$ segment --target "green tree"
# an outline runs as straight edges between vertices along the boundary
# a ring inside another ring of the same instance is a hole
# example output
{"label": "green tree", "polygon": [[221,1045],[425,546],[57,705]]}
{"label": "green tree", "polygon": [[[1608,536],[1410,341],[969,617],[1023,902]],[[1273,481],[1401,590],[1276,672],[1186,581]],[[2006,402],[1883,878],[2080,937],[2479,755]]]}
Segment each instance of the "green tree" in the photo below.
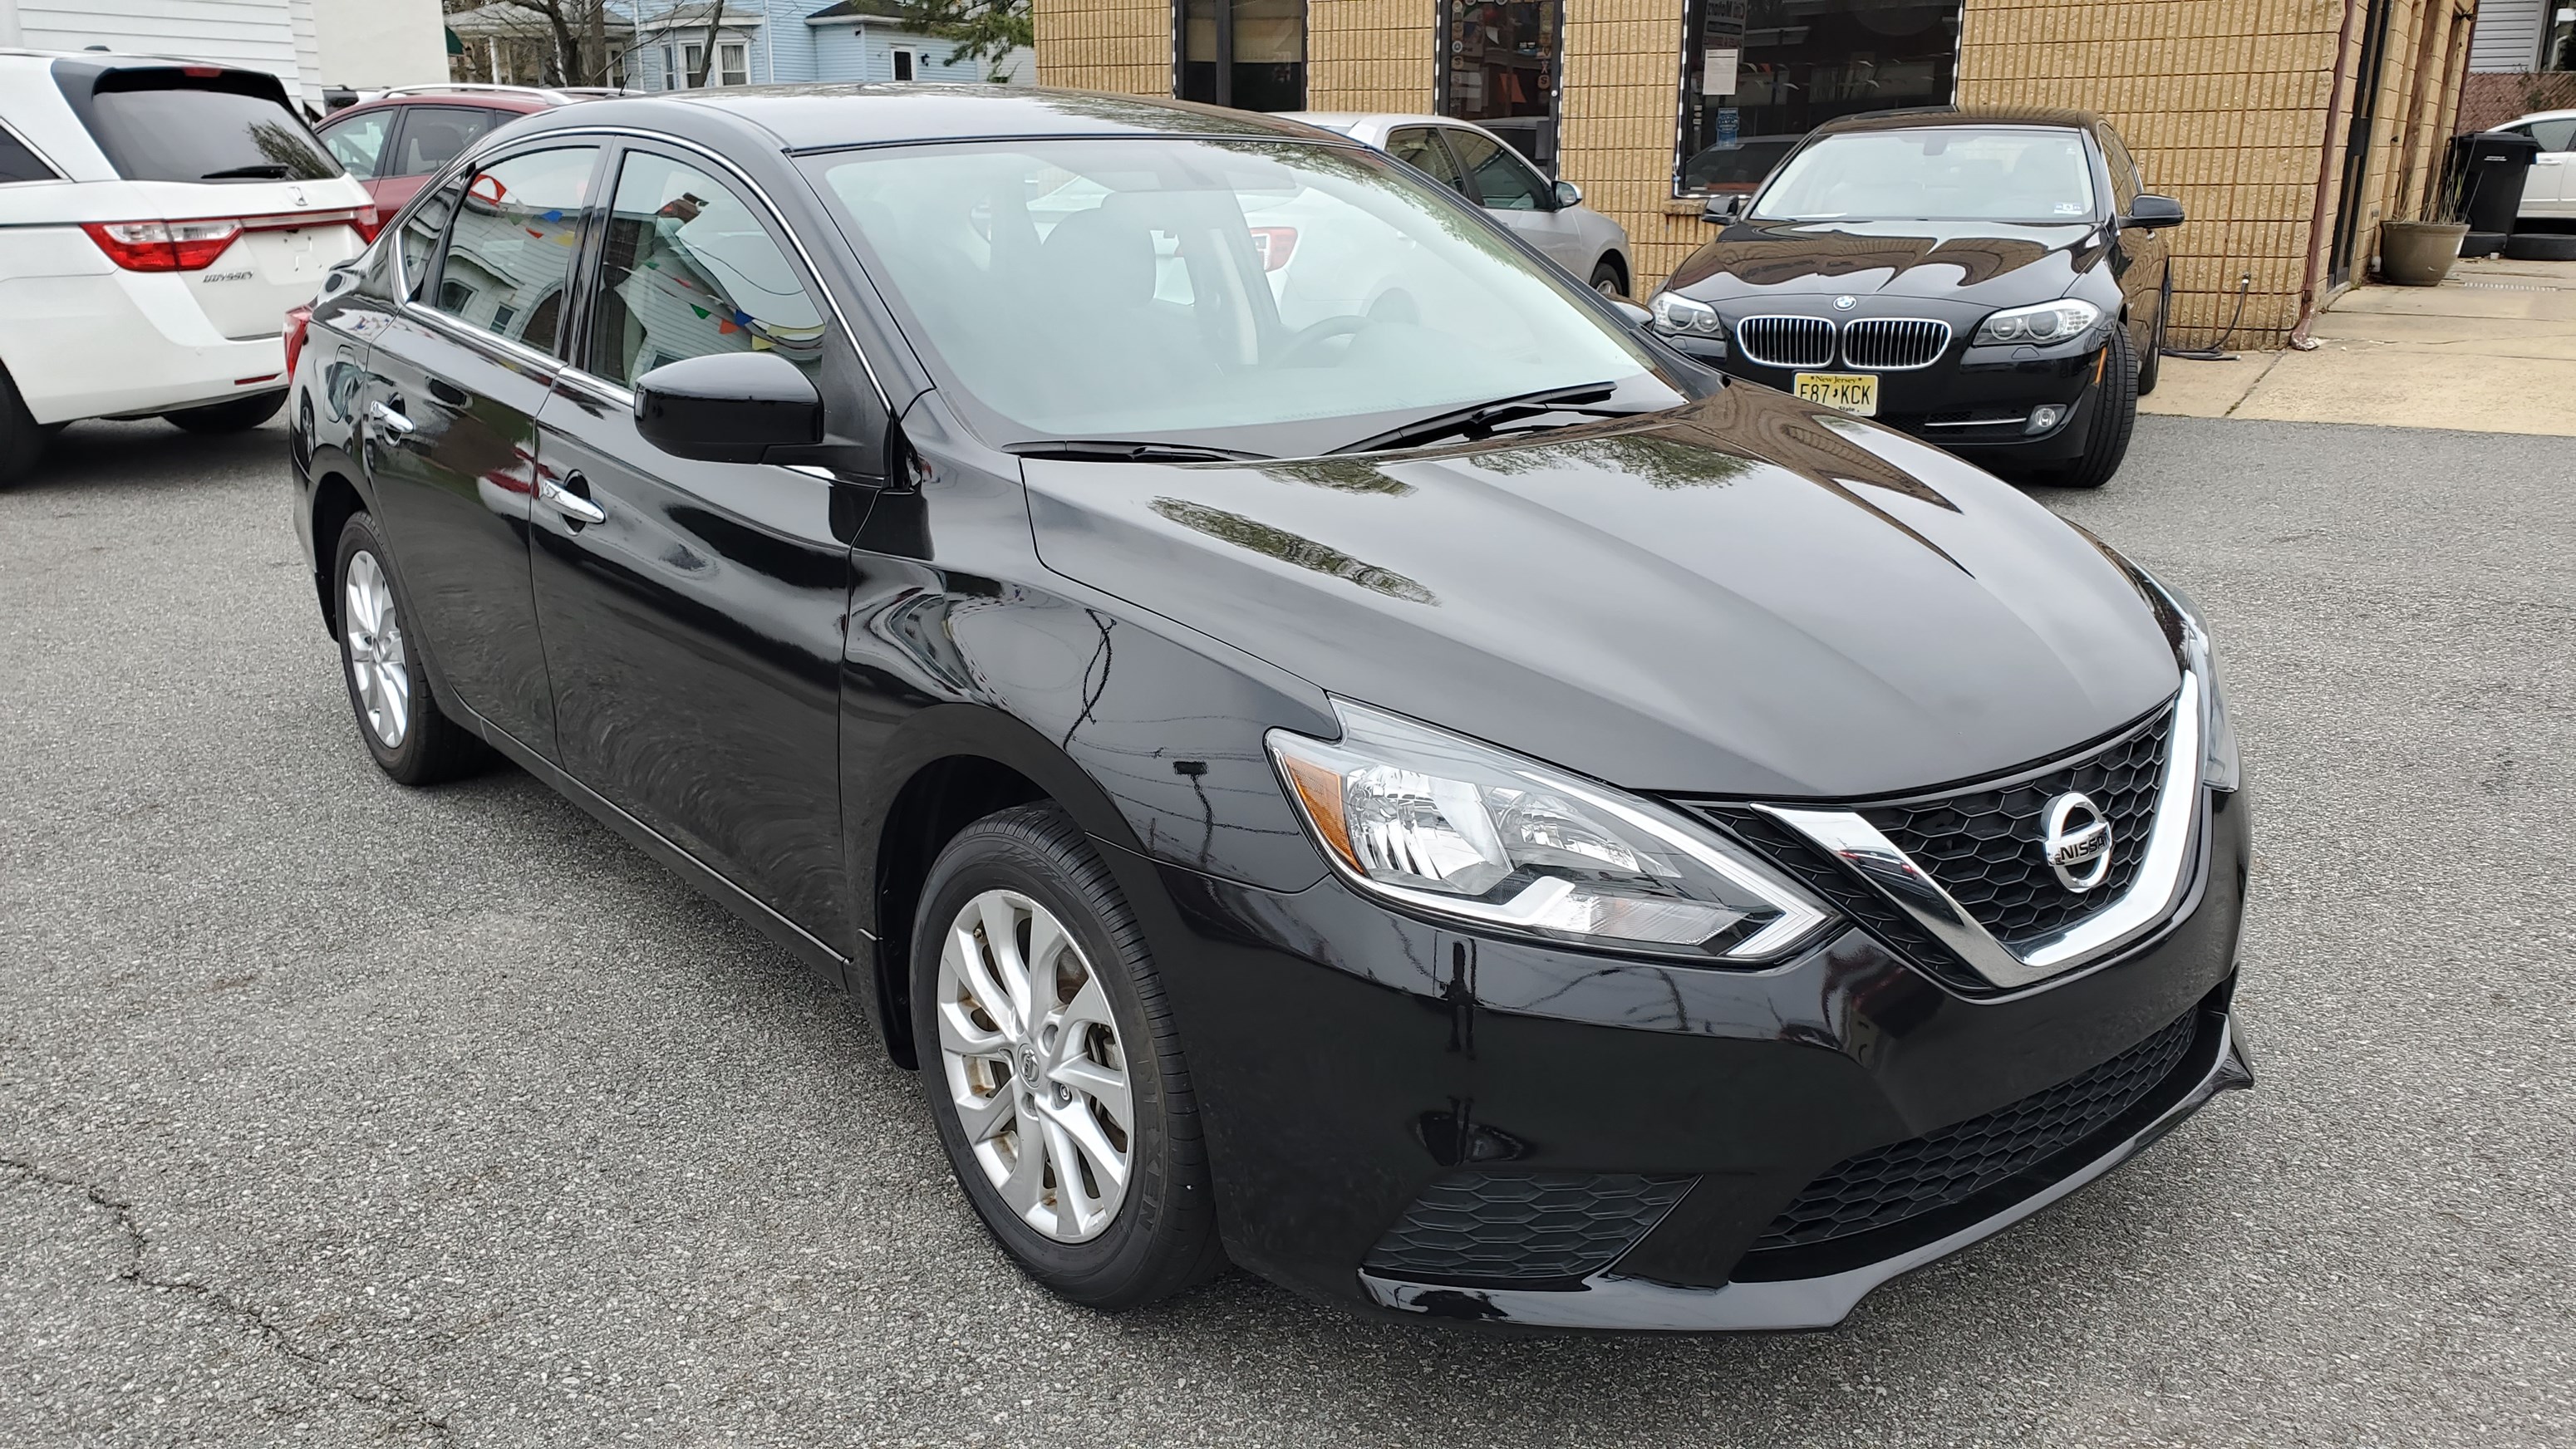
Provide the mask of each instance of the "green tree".
{"label": "green tree", "polygon": [[895,0],[904,29],[953,43],[955,47],[945,62],[952,65],[970,57],[982,61],[993,78],[999,79],[998,68],[1014,49],[1034,44],[1030,0]]}

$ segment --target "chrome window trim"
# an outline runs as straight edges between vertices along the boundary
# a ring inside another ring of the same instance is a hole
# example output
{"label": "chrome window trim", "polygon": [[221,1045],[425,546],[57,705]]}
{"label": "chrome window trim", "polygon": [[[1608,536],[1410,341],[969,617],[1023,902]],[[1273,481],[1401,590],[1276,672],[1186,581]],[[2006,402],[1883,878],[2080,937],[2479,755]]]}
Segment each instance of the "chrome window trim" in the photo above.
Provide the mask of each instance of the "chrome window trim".
{"label": "chrome window trim", "polygon": [[1857,811],[1752,806],[1795,831],[1854,872],[1991,984],[2008,989],[2035,984],[2116,950],[2161,924],[2187,888],[2202,797],[2204,683],[2196,672],[2186,671],[2174,705],[2167,759],[2147,849],[2130,889],[2115,901],[2059,931],[2017,951],[1996,938],[1917,863]]}
{"label": "chrome window trim", "polygon": [[[1950,324],[1939,319],[1911,317],[1868,317],[1851,319],[1838,324],[1837,349],[1846,366],[1877,373],[1923,370],[1937,365],[1946,355],[1956,335]],[[1850,357],[1850,339],[1854,328],[1871,324],[1926,326],[1937,330],[1939,340],[1927,361],[1899,365],[1885,364],[1859,364]]]}
{"label": "chrome window trim", "polygon": [[550,380],[558,375],[567,365],[560,357],[463,321],[432,306],[406,297],[398,303],[404,313],[432,324],[463,341],[500,350],[507,355],[542,369]]}
{"label": "chrome window trim", "polygon": [[590,394],[597,400],[632,410],[636,396],[633,390],[566,362],[557,375],[557,381],[570,385],[576,390]]}
{"label": "chrome window trim", "polygon": [[[631,127],[579,126],[506,141],[507,155],[492,155],[492,161],[559,147],[557,143],[567,138],[591,137],[641,141],[678,148],[708,160],[750,193],[788,243],[822,295],[822,299],[856,355],[874,393],[890,419],[894,413],[892,402],[827,276],[765,188],[728,159],[703,145],[663,132]],[[477,171],[488,163],[482,148],[470,147],[452,170],[425,184],[403,213],[451,179]],[[392,263],[397,295],[407,309],[420,306],[409,298],[410,280],[403,266],[398,242],[393,246]],[[569,360],[549,356],[548,365],[571,370]],[[616,179],[613,174],[607,181],[612,206]],[[394,235],[395,229],[390,223],[380,235]],[[492,338],[503,345],[517,347],[506,339]]]}

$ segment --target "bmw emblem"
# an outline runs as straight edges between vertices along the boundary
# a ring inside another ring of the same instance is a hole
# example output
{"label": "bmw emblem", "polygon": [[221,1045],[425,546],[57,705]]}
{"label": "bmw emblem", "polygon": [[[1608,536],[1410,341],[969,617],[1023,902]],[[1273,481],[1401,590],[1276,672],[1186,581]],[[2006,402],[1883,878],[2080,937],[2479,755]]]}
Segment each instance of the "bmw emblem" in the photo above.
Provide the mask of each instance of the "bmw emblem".
{"label": "bmw emblem", "polygon": [[1856,297],[1849,295],[1841,295],[1833,298],[1832,305],[1835,310],[1842,311],[1848,311],[1856,307]]}

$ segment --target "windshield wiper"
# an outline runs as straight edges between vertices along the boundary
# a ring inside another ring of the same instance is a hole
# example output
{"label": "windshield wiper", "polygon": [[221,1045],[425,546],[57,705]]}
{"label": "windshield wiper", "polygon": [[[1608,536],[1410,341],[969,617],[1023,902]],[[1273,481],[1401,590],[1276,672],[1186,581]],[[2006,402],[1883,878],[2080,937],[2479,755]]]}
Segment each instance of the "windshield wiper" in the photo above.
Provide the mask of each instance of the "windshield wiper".
{"label": "windshield wiper", "polygon": [[290,174],[291,168],[281,163],[258,163],[203,173],[200,179],[209,180],[234,179],[286,179]]}
{"label": "windshield wiper", "polygon": [[1480,439],[1491,435],[1497,425],[1520,418],[1561,411],[1603,416],[1623,415],[1628,410],[1587,408],[1579,405],[1605,400],[1616,392],[1616,383],[1600,382],[1544,390],[1504,398],[1447,413],[1437,414],[1332,450],[1336,453],[1368,452],[1419,445],[1454,437]]}
{"label": "windshield wiper", "polygon": [[1064,440],[1037,440],[1009,445],[1003,450],[1018,457],[1083,461],[1184,462],[1245,461],[1266,461],[1270,455],[1200,445],[1100,439],[1072,439]]}

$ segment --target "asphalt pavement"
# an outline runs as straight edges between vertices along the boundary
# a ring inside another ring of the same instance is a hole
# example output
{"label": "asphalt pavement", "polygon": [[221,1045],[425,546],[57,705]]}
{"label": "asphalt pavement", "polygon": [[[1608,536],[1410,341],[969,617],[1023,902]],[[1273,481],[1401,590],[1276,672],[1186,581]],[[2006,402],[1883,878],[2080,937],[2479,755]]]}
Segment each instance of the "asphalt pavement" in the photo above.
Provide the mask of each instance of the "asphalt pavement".
{"label": "asphalt pavement", "polygon": [[2563,439],[2150,417],[2125,471],[2100,494],[2047,499],[2196,594],[2216,622],[2258,809],[2258,853],[2241,997],[2262,1079],[2058,1209],[1875,1294],[1835,1333],[1741,1338],[1508,1337],[1364,1320],[1237,1275],[1163,1307],[1109,1319],[1052,1300],[989,1247],[948,1174],[908,1077],[880,1060],[853,1005],[528,778],[508,771],[424,794],[383,781],[359,744],[287,520],[281,431],[208,441],[150,423],[74,426],[44,472],[0,501],[0,1444],[924,1445],[2393,1446],[2576,1444],[2576,470]]}

